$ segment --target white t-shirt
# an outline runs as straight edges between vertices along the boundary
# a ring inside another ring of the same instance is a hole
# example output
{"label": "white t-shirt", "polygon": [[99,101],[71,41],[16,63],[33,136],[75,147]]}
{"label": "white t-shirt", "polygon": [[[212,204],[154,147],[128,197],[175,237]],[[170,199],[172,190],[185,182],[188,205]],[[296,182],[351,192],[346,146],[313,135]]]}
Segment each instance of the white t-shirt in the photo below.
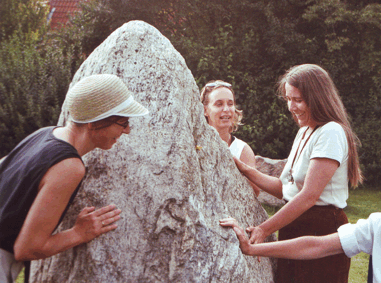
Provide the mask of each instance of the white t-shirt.
{"label": "white t-shirt", "polygon": [[[342,127],[337,122],[330,122],[317,128],[308,141],[301,153],[300,152],[309,134],[306,134],[303,140],[301,141],[303,135],[308,127],[302,127],[299,131],[295,139],[287,162],[280,177],[283,185],[283,198],[289,202],[303,187],[304,182],[311,159],[316,158],[328,158],[338,161],[340,164],[332,178],[324,189],[320,197],[315,205],[333,205],[342,209],[347,206],[346,200],[348,199],[348,145],[346,136]],[[294,183],[289,181],[289,172],[299,143],[300,143],[299,150],[293,166],[293,173]]]}
{"label": "white t-shirt", "polygon": [[240,159],[240,157],[244,147],[246,144],[245,142],[235,137],[234,136],[234,140],[231,144],[229,148],[233,156],[234,156],[239,159]]}
{"label": "white t-shirt", "polygon": [[372,255],[373,278],[373,282],[377,283],[381,283],[381,213],[377,212],[370,215],[368,219],[360,219],[356,224],[352,224],[348,223],[338,228],[338,234],[340,239],[341,245],[345,253],[349,258],[361,252],[364,252]]}

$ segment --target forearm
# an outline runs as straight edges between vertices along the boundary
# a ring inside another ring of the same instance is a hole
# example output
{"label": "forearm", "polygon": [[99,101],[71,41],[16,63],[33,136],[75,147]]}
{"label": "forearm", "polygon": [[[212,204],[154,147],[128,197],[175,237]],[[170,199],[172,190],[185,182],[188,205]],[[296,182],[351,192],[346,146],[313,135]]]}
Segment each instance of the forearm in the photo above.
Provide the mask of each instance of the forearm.
{"label": "forearm", "polygon": [[285,205],[276,213],[270,218],[258,226],[264,231],[267,236],[275,232],[284,227],[296,219],[315,204],[316,202],[315,198],[304,192],[301,192],[295,196],[292,200]]}
{"label": "forearm", "polygon": [[[43,231],[44,227],[48,227],[48,220],[36,226],[32,225],[33,221],[23,227],[18,237],[14,246],[15,258],[18,260],[29,260],[45,258],[61,252],[83,243],[87,243],[100,235],[116,229],[118,224],[114,223],[120,219],[121,210],[116,208],[116,206],[112,204],[96,210],[94,207],[85,207],[78,216],[75,224],[72,228],[56,234],[52,235],[53,228],[50,230]],[[41,229],[36,228],[41,226]]]}
{"label": "forearm", "polygon": [[311,159],[310,163],[302,190],[298,193],[284,206],[273,216],[259,226],[263,230],[265,235],[269,235],[274,232],[287,225],[293,221],[310,208],[315,205],[317,201],[338,167],[338,162],[335,160],[322,158],[318,159]]}
{"label": "forearm", "polygon": [[41,239],[35,239],[28,242],[16,240],[15,247],[14,245],[15,258],[20,261],[33,260],[46,258],[64,251],[81,244],[85,242],[75,230],[72,228],[62,232],[52,235],[47,239],[45,241],[41,241]]}
{"label": "forearm", "polygon": [[247,255],[281,258],[295,259],[304,260],[315,259],[338,254],[343,252],[337,233],[320,237],[314,236],[307,236],[294,239],[276,242],[250,245]]}
{"label": "forearm", "polygon": [[253,189],[254,194],[258,197],[260,192],[260,188],[254,184],[254,183],[249,180],[248,181],[250,185]]}

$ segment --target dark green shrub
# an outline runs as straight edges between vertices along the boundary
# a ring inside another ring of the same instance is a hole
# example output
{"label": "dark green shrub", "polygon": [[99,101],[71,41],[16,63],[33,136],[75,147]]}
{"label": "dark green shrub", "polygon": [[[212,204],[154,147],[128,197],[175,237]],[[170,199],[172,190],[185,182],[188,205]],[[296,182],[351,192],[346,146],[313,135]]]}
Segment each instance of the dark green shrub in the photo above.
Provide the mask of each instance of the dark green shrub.
{"label": "dark green shrub", "polygon": [[0,137],[1,145],[0,156],[5,155],[20,141],[26,136],[41,127],[56,124],[59,116],[64,98],[73,75],[73,65],[72,52],[70,49],[65,51],[65,55],[62,49],[54,45],[43,45],[30,34],[24,34],[20,32],[15,32],[9,39],[0,43]]}
{"label": "dark green shrub", "polygon": [[[273,158],[286,158],[297,130],[284,102],[275,95],[277,78],[293,65],[307,63],[319,64],[331,74],[351,118],[353,126],[363,145],[360,151],[360,161],[368,184],[378,184],[381,179],[381,157],[380,126],[381,106],[381,6],[377,0],[356,1],[352,0],[344,1],[260,0],[256,1],[246,0],[238,1],[216,0],[205,1],[197,0],[95,0],[83,2],[82,12],[72,19],[70,26],[62,30],[54,39],[63,43],[62,51],[47,48],[56,41],[48,41],[48,45],[33,49],[33,43],[25,43],[18,37],[13,39],[14,44],[25,44],[24,50],[5,46],[9,52],[14,49],[15,62],[8,62],[7,53],[2,51],[1,72],[10,71],[7,81],[0,77],[0,98],[8,101],[0,110],[0,138],[8,137],[9,146],[25,134],[25,128],[55,123],[59,107],[70,80],[84,54],[88,55],[95,48],[114,30],[130,20],[142,20],[158,28],[184,57],[200,87],[211,79],[222,79],[232,83],[236,93],[239,106],[244,112],[244,124],[237,133],[238,137],[248,142],[257,154]],[[6,124],[1,119],[11,115],[15,122]],[[14,105],[12,101],[23,101],[24,106]],[[2,28],[2,34],[10,34],[7,28]],[[25,34],[27,25],[23,24],[21,29]],[[38,86],[31,82],[37,80],[41,81]],[[10,6],[15,7],[10,0],[5,0]],[[18,114],[8,114],[16,109]],[[15,0],[24,3],[29,0]],[[21,87],[28,82],[28,88]]]}

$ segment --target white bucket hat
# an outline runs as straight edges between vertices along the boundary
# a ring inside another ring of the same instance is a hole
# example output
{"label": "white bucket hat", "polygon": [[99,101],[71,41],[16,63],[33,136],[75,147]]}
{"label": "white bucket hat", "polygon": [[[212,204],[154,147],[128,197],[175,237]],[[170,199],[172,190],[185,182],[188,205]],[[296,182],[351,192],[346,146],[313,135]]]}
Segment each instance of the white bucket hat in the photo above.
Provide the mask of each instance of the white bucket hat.
{"label": "white bucket hat", "polygon": [[100,74],[96,75],[92,75],[84,78],[75,84],[68,92],[66,98],[67,107],[72,121],[79,123],[88,123],[98,121],[114,115],[116,116],[131,117],[142,116],[148,114],[148,110],[139,103],[135,101],[131,93],[121,79],[119,79],[116,75],[106,74]]}

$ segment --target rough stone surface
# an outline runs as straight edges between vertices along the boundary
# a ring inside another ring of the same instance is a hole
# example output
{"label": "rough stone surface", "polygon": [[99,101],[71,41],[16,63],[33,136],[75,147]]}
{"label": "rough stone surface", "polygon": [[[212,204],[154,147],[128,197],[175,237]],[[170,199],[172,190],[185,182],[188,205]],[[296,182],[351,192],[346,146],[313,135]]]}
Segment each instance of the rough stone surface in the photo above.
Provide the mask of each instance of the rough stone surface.
{"label": "rough stone surface", "polygon": [[[264,157],[257,155],[256,158],[256,168],[260,171],[266,174],[271,176],[278,177],[280,176],[287,161],[287,159],[272,159]],[[261,191],[258,197],[258,199],[260,202],[268,205],[277,207],[285,204],[284,200],[279,199],[263,191]]]}
{"label": "rough stone surface", "polygon": [[[92,241],[47,259],[33,262],[32,267],[31,282],[244,282],[273,282],[275,262],[267,257],[258,262],[256,258],[242,255],[234,231],[219,226],[219,219],[229,216],[235,217],[242,226],[257,225],[267,219],[267,214],[253,194],[251,187],[238,171],[228,149],[215,130],[206,123],[199,97],[199,90],[183,58],[173,47],[170,42],[153,27],[143,22],[135,21],[124,25],[109,36],[88,58],[76,73],[72,85],[85,76],[101,73],[117,74],[133,93],[135,98],[149,109],[150,115],[131,119],[131,134],[122,136],[110,151],[95,150],[84,157],[87,173],[81,189],[59,229],[66,229],[73,225],[77,214],[85,205],[100,207],[114,202],[123,211],[117,230],[103,235]],[[64,105],[60,120],[61,125],[66,122],[68,114]],[[274,234],[267,240],[275,240]]]}

